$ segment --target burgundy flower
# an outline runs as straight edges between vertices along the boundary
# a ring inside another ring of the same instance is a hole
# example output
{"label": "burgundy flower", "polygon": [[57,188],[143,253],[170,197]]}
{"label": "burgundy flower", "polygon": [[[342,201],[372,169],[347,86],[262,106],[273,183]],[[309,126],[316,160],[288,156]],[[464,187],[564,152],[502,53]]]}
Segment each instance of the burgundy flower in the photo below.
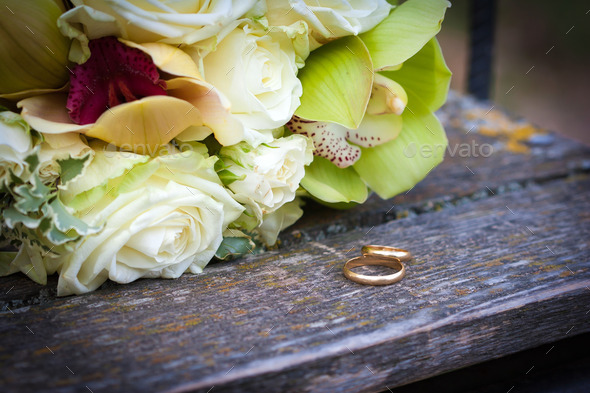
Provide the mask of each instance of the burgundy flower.
{"label": "burgundy flower", "polygon": [[78,124],[87,124],[94,123],[100,116],[104,112],[110,108],[123,103],[131,102],[144,97],[158,95],[166,95],[166,83],[161,79],[157,69],[151,58],[140,50],[126,46],[113,37],[105,37],[91,41],[89,45],[91,56],[86,62],[73,68],[70,80],[70,89],[66,105],[71,119]]}

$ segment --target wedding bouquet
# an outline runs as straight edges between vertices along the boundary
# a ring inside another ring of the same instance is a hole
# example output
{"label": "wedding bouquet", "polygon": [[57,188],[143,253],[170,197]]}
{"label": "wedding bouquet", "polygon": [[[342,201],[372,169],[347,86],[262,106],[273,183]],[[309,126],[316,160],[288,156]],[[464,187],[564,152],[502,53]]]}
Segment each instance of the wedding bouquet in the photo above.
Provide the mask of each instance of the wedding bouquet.
{"label": "wedding bouquet", "polygon": [[[443,0],[408,0],[399,5],[383,0],[242,0],[238,1],[80,0],[2,0],[0,19],[0,181],[3,251],[0,255],[0,276],[21,271],[37,282],[45,285],[48,274],[59,273],[58,295],[79,294],[95,290],[108,279],[124,284],[140,278],[175,278],[186,272],[199,273],[213,257],[223,258],[250,250],[257,244],[273,245],[279,232],[302,216],[302,198],[309,197],[326,204],[364,203],[370,190],[385,199],[410,189],[442,160],[447,141],[442,126],[433,114],[446,100],[450,75],[435,37],[449,3]],[[423,147],[421,154],[406,153]]]}

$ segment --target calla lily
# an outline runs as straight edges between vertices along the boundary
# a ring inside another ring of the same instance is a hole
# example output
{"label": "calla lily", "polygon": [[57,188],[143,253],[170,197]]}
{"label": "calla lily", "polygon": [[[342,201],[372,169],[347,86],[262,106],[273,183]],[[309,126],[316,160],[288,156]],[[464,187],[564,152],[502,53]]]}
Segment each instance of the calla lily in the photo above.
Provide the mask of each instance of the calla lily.
{"label": "calla lily", "polygon": [[6,0],[1,3],[6,7],[0,13],[0,76],[0,98],[16,100],[29,96],[61,88],[65,85],[68,79],[68,60],[69,40],[61,34],[57,26],[57,20],[63,11],[61,1],[47,0],[37,0],[33,2],[28,2],[20,0]]}
{"label": "calla lily", "polygon": [[[166,144],[185,130],[189,131],[197,126],[200,131],[200,140],[213,132],[222,145],[235,144],[243,139],[243,129],[239,123],[232,121],[229,109],[230,105],[226,98],[213,87],[202,79],[194,62],[185,52],[166,44],[154,43],[140,45],[107,37],[96,41],[110,39],[98,46],[101,57],[94,64],[91,57],[88,62],[76,67],[72,78],[70,94],[54,93],[28,98],[19,102],[18,106],[22,108],[22,116],[32,127],[44,133],[53,134],[77,132],[102,140],[128,150],[143,154],[155,153],[159,147]],[[160,80],[156,68],[167,75],[172,75],[170,79]],[[140,58],[143,54],[147,55],[148,60]],[[134,67],[131,71],[125,70]]]}

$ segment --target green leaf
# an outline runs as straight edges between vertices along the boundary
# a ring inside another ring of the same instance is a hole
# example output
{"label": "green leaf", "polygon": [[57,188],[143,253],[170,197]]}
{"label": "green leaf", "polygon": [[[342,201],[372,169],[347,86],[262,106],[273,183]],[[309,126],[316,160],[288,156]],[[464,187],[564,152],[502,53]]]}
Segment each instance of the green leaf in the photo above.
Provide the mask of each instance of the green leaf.
{"label": "green leaf", "polygon": [[34,229],[38,227],[41,221],[41,218],[31,217],[20,212],[13,206],[4,209],[2,213],[4,221],[4,224],[10,228],[14,228],[18,223],[22,223],[26,228]]}
{"label": "green leaf", "polygon": [[362,148],[361,157],[353,166],[362,179],[383,199],[390,198],[400,193],[411,189],[442,161],[447,144],[447,139],[443,128],[436,116],[412,92],[408,92],[408,105],[404,111],[402,131],[396,139],[373,148]]}
{"label": "green leaf", "polygon": [[72,229],[80,235],[84,236],[96,233],[100,231],[101,227],[94,227],[90,226],[85,222],[71,214],[60,200],[57,198],[49,204],[53,214],[53,224],[57,230],[66,234],[67,235]]}
{"label": "green leaf", "polygon": [[35,153],[30,155],[25,158],[25,162],[29,165],[29,171],[32,172],[38,167],[39,163],[39,158],[37,154]]}
{"label": "green leaf", "polygon": [[323,46],[313,52],[307,60],[304,68],[299,71],[299,77],[303,86],[303,94],[301,98],[301,104],[295,113],[299,117],[310,120],[336,123],[348,128],[356,129],[362,120],[370,95],[373,83],[373,66],[367,49],[363,43],[358,37],[351,36],[339,39]]}
{"label": "green leaf", "polygon": [[451,4],[445,0],[409,0],[393,10],[387,18],[373,29],[360,35],[370,53],[375,70],[384,70],[392,66],[397,66],[407,60],[415,54],[431,39],[440,31],[442,21],[446,10]]}
{"label": "green leaf", "polygon": [[339,168],[326,159],[321,157],[315,156],[313,161],[306,169],[305,176],[301,182],[301,185],[308,193],[322,201],[330,203],[351,202],[357,202],[362,203],[367,199],[368,195],[367,187],[352,167],[344,168]]}
{"label": "green leaf", "polygon": [[246,237],[224,237],[222,242],[215,254],[215,257],[219,259],[224,260],[230,259],[235,256],[239,256],[244,255],[252,251],[254,247],[254,243],[250,239]]}
{"label": "green leaf", "polygon": [[76,232],[72,231],[65,232],[65,233],[53,226],[51,226],[48,231],[44,232],[44,236],[54,245],[62,245],[74,240],[78,240],[79,236]]}
{"label": "green leaf", "polygon": [[78,176],[82,173],[85,167],[86,163],[89,160],[90,156],[89,154],[81,158],[74,158],[70,157],[66,159],[57,161],[60,166],[60,175],[61,183],[64,184]]}
{"label": "green leaf", "polygon": [[228,170],[225,169],[218,172],[217,173],[220,179],[225,186],[227,186],[234,182],[239,180],[243,180],[246,178],[246,174],[241,175],[239,176]]}
{"label": "green leaf", "polygon": [[30,186],[26,185],[21,185],[14,188],[15,192],[19,197],[13,206],[21,213],[26,214],[38,211],[41,207],[47,200],[47,196],[45,195],[39,196],[34,194]]}
{"label": "green leaf", "polygon": [[443,105],[446,100],[449,88],[452,73],[448,68],[445,62],[440,46],[434,37],[416,54],[411,58],[405,62],[403,67],[399,71],[382,72],[383,75],[401,84],[407,92],[411,92],[421,100],[427,107],[430,111],[436,111]]}

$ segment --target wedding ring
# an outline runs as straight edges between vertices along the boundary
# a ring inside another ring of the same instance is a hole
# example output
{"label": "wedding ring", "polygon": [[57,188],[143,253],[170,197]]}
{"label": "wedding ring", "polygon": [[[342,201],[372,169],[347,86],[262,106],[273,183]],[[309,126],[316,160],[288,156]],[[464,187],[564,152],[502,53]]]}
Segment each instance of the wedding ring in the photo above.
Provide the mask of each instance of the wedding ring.
{"label": "wedding ring", "polygon": [[[371,254],[367,254],[362,256],[353,258],[346,262],[343,268],[343,272],[346,278],[357,283],[368,285],[388,285],[400,281],[405,275],[405,268],[402,262],[398,258],[381,256]],[[383,276],[374,276],[359,274],[352,271],[351,268],[371,265],[386,266],[398,270],[396,273]]]}
{"label": "wedding ring", "polygon": [[376,245],[367,245],[362,247],[361,251],[363,255],[373,255],[389,257],[393,257],[398,259],[403,262],[410,260],[412,257],[411,253],[408,251],[400,248],[384,246]]}

